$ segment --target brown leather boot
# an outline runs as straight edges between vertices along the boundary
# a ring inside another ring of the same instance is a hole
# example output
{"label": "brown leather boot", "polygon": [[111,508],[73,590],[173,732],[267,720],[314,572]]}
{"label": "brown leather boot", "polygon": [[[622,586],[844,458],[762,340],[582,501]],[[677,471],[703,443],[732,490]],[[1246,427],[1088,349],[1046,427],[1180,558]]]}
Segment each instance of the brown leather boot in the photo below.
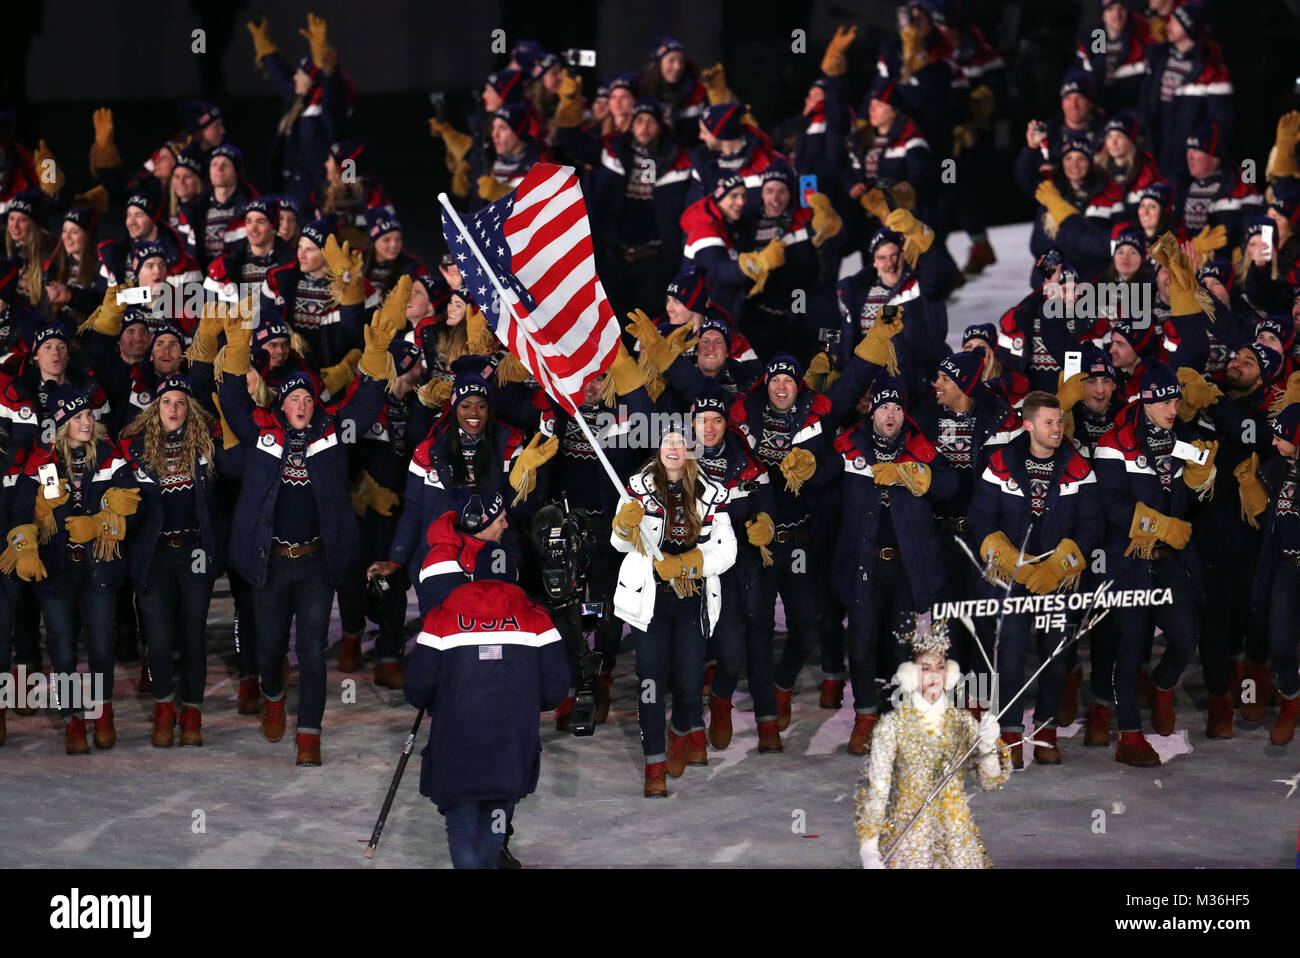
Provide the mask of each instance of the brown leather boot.
{"label": "brown leather boot", "polygon": [[268,742],[277,742],[281,740],[286,730],[285,698],[281,696],[279,700],[264,699],[261,718],[262,733]]}
{"label": "brown leather boot", "polygon": [[1137,698],[1137,702],[1140,708],[1149,708],[1153,706],[1155,702],[1155,688],[1150,678],[1149,673],[1145,670],[1141,670],[1138,677]]}
{"label": "brown leather boot", "polygon": [[845,680],[837,680],[825,679],[822,684],[819,704],[819,708],[837,710],[842,707],[845,684]]}
{"label": "brown leather boot", "polygon": [[100,749],[106,750],[112,748],[117,740],[113,707],[111,703],[103,703],[101,716],[95,720],[95,728],[93,739],[95,746]]}
{"label": "brown leather boot", "polygon": [[871,737],[878,719],[878,713],[856,714],[854,724],[847,748],[851,754],[860,755],[866,754],[870,746]]}
{"label": "brown leather boot", "polygon": [[153,690],[152,679],[147,656],[142,656],[141,661],[141,670],[137,688],[138,694],[151,694]]}
{"label": "brown leather boot", "polygon": [[1116,755],[1116,761],[1135,767],[1147,768],[1159,766],[1161,762],[1158,755],[1146,740],[1142,732],[1120,732]]}
{"label": "brown leather boot", "polygon": [[775,690],[775,697],[777,706],[778,722],[779,729],[783,731],[787,728],[790,722],[792,709],[791,699],[792,693],[788,690],[783,690],[778,687]]}
{"label": "brown leather boot", "polygon": [[974,242],[971,247],[967,264],[963,267],[963,272],[969,275],[976,275],[983,271],[986,267],[996,262],[996,255],[987,239]]}
{"label": "brown leather boot", "polygon": [[1074,722],[1078,714],[1078,693],[1083,677],[1082,668],[1076,668],[1069,673],[1065,679],[1062,702],[1057,718],[1057,728],[1065,728]]}
{"label": "brown leather boot", "polygon": [[1085,747],[1109,747],[1112,711],[1109,707],[1095,702],[1089,708],[1087,723],[1085,731],[1084,742]]}
{"label": "brown leather boot", "polygon": [[1245,680],[1253,683],[1252,701],[1246,701],[1244,694],[1240,712],[1242,718],[1251,722],[1261,722],[1265,715],[1269,695],[1272,685],[1269,669],[1261,663],[1247,660],[1244,665]]}
{"label": "brown leather boot", "polygon": [[321,740],[319,735],[307,733],[297,733],[296,738],[297,752],[296,765],[300,767],[316,767],[322,765],[321,754]]}
{"label": "brown leather boot", "polygon": [[177,721],[177,714],[173,704],[169,702],[156,702],[153,717],[153,728],[151,737],[152,745],[159,748],[172,747],[174,743],[174,727]]}
{"label": "brown leather boot", "polygon": [[403,670],[400,662],[381,662],[376,665],[374,675],[374,684],[379,687],[384,687],[392,689],[402,689],[404,682]]}
{"label": "brown leather boot", "polygon": [[239,715],[255,715],[260,713],[262,709],[262,702],[260,690],[260,683],[258,677],[243,677],[240,682],[237,709]]}
{"label": "brown leather boot", "polygon": [[1233,709],[1241,709],[1242,703],[1243,684],[1246,677],[1246,667],[1243,659],[1236,659],[1232,661],[1229,687],[1232,699]]}
{"label": "brown leather boot", "polygon": [[1057,743],[1057,728],[1043,728],[1034,735],[1034,759],[1037,764],[1046,765],[1061,765],[1061,753]]}
{"label": "brown leather boot", "polygon": [[1300,696],[1289,700],[1284,699],[1276,721],[1270,733],[1270,741],[1275,745],[1285,745],[1292,741],[1298,720],[1300,720]]}
{"label": "brown leather boot", "polygon": [[361,636],[344,633],[341,638],[337,663],[340,671],[346,673],[356,672],[361,666]]}
{"label": "brown leather boot", "polygon": [[1161,736],[1168,736],[1173,733],[1175,725],[1174,694],[1173,689],[1167,690],[1161,690],[1157,689],[1155,703],[1152,710],[1152,726],[1154,731]]}
{"label": "brown leather boot", "polygon": [[665,762],[646,763],[645,770],[644,797],[667,797],[668,793],[665,775]]}
{"label": "brown leather boot", "polygon": [[731,716],[732,702],[730,698],[721,698],[710,696],[709,701],[710,724],[708,731],[709,741],[715,749],[721,750],[727,748],[732,738],[733,732]]}
{"label": "brown leather boot", "polygon": [[595,724],[604,724],[607,720],[611,705],[611,689],[613,678],[612,673],[601,673],[598,678],[597,695],[597,705],[595,715]]}
{"label": "brown leather boot", "polygon": [[758,722],[758,750],[759,754],[778,753],[783,752],[783,746],[777,721],[773,720]]}
{"label": "brown leather boot", "polygon": [[688,736],[680,736],[669,726],[666,754],[665,769],[667,774],[673,777],[680,777],[684,771],[687,763],[686,758],[687,742]]}
{"label": "brown leather boot", "polygon": [[1209,695],[1206,731],[1206,737],[1210,739],[1231,739],[1233,735],[1234,710],[1231,696],[1227,693],[1218,695]]}
{"label": "brown leather boot", "polygon": [[555,711],[555,728],[559,731],[567,731],[570,727],[571,714],[576,701],[575,697],[569,695],[558,705]]}
{"label": "brown leather boot", "polygon": [[183,707],[180,717],[181,734],[180,745],[184,747],[201,747],[203,743],[201,731],[201,714],[198,708],[191,706]]}
{"label": "brown leather boot", "polygon": [[1004,731],[1000,735],[1004,745],[1008,746],[1011,762],[1013,769],[1023,769],[1024,765],[1023,756],[1023,733]]}
{"label": "brown leather boot", "polygon": [[86,736],[86,728],[84,720],[78,715],[65,724],[65,750],[68,755],[89,754],[89,747]]}
{"label": "brown leather boot", "polygon": [[688,736],[685,757],[687,766],[708,766],[707,749],[707,742],[705,731],[701,729],[692,731]]}

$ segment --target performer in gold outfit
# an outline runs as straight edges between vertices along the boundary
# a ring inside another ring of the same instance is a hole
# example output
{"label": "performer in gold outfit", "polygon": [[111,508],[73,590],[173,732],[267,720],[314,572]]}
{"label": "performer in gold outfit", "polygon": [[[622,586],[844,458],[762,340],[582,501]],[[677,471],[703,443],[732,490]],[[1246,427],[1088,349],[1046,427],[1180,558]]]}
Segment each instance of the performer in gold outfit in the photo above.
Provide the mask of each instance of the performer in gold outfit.
{"label": "performer in gold outfit", "polygon": [[977,784],[983,790],[999,789],[1010,776],[1010,757],[1000,741],[997,719],[987,711],[978,723],[967,709],[954,707],[950,698],[961,677],[956,661],[946,660],[949,643],[945,621],[931,622],[928,613],[918,617],[914,631],[903,639],[911,643],[913,659],[901,665],[896,676],[902,701],[878,724],[855,796],[855,821],[864,868],[986,868],[991,866],[964,794],[965,773],[955,774],[902,838],[900,846],[885,862],[881,860],[949,769],[976,745],[972,756]]}

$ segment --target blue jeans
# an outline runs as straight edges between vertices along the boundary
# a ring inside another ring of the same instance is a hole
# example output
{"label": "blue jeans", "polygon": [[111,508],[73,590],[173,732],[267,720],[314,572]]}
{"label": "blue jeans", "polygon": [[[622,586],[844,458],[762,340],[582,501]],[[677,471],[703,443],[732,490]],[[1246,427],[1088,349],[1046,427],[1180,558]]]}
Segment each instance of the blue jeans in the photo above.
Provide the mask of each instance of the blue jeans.
{"label": "blue jeans", "polygon": [[[1030,613],[1005,616],[998,644],[998,707],[1003,708],[1026,682],[1025,666],[1033,623]],[[1054,728],[1063,698],[1064,683],[1068,664],[1066,657],[1062,652],[1038,676],[1033,720],[1035,727]],[[1061,640],[1061,631],[1036,630],[1036,646],[1040,661],[1044,661]],[[1023,710],[1025,699],[1023,695],[1001,719],[1001,731],[1023,732]],[[996,619],[985,619],[981,639],[989,658],[993,658],[993,637],[996,627]],[[1009,595],[1014,598],[1032,595],[1025,587],[1015,583]]]}
{"label": "blue jeans", "polygon": [[495,869],[504,843],[515,801],[502,800],[462,800],[443,809],[449,849],[454,869]]}
{"label": "blue jeans", "polygon": [[285,696],[283,661],[288,648],[290,625],[295,624],[295,649],[298,659],[300,694],[297,715],[297,733],[319,734],[323,718],[326,680],[325,651],[334,594],[324,552],[297,558],[273,556],[269,559],[266,584],[255,591],[255,614],[258,625],[258,655],[263,695],[276,702]]}
{"label": "blue jeans", "polygon": [[155,552],[144,587],[138,591],[137,598],[148,642],[146,647],[155,701],[170,702],[175,696],[172,666],[173,652],[181,653],[181,704],[198,707],[203,703],[206,680],[206,622],[213,584],[208,573],[192,571],[193,550],[160,543]]}
{"label": "blue jeans", "polygon": [[1297,642],[1300,629],[1296,617],[1300,610],[1300,567],[1283,561],[1279,565],[1273,579],[1269,612],[1269,628],[1271,640],[1271,659],[1275,675],[1275,685],[1285,699],[1295,698],[1300,692],[1300,678],[1297,661]]}
{"label": "blue jeans", "polygon": [[[112,702],[114,688],[116,588],[97,587],[91,584],[87,575],[53,581],[51,590],[40,594],[40,605],[46,625],[52,675],[75,673],[77,665],[76,641],[79,632],[85,644],[90,674],[102,676],[104,703]],[[59,710],[66,721],[72,718],[75,712],[65,705]]]}
{"label": "blue jeans", "polygon": [[682,737],[694,730],[703,730],[701,693],[704,675],[705,637],[700,623],[701,595],[681,598],[661,589],[657,581],[653,587],[658,589],[653,616],[647,631],[633,630],[636,654],[636,671],[638,682],[638,720],[647,764],[666,760],[666,701],[670,671],[674,707],[672,720],[675,733]]}

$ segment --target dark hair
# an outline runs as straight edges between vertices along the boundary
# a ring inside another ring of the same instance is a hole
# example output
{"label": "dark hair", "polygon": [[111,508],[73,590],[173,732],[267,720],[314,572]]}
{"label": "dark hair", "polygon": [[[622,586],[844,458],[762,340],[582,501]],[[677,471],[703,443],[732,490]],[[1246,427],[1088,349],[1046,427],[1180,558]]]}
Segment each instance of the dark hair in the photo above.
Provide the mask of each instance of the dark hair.
{"label": "dark hair", "polygon": [[1053,394],[1039,389],[1028,393],[1022,403],[1021,412],[1022,419],[1026,422],[1032,420],[1041,408],[1061,409],[1060,400]]}

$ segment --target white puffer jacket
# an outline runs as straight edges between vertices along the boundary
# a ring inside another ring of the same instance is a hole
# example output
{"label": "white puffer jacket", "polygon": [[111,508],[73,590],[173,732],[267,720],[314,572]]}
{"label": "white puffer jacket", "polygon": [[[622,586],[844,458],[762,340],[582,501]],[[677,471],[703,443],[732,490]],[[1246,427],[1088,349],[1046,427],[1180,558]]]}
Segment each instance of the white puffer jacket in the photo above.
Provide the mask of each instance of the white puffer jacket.
{"label": "white puffer jacket", "polygon": [[[700,549],[703,559],[702,570],[710,635],[718,619],[721,611],[721,575],[735,563],[737,544],[726,508],[728,493],[725,487],[701,474],[702,496],[696,502],[697,513],[701,518],[701,530],[695,546]],[[657,589],[653,558],[637,551],[632,544],[611,533],[611,542],[615,549],[626,554],[621,564],[614,599],[615,614],[633,627],[645,631],[652,620]],[[654,488],[652,476],[638,472],[628,480],[629,493],[644,507],[645,514],[640,524],[641,542],[657,544],[663,550],[666,525],[666,508]]]}

